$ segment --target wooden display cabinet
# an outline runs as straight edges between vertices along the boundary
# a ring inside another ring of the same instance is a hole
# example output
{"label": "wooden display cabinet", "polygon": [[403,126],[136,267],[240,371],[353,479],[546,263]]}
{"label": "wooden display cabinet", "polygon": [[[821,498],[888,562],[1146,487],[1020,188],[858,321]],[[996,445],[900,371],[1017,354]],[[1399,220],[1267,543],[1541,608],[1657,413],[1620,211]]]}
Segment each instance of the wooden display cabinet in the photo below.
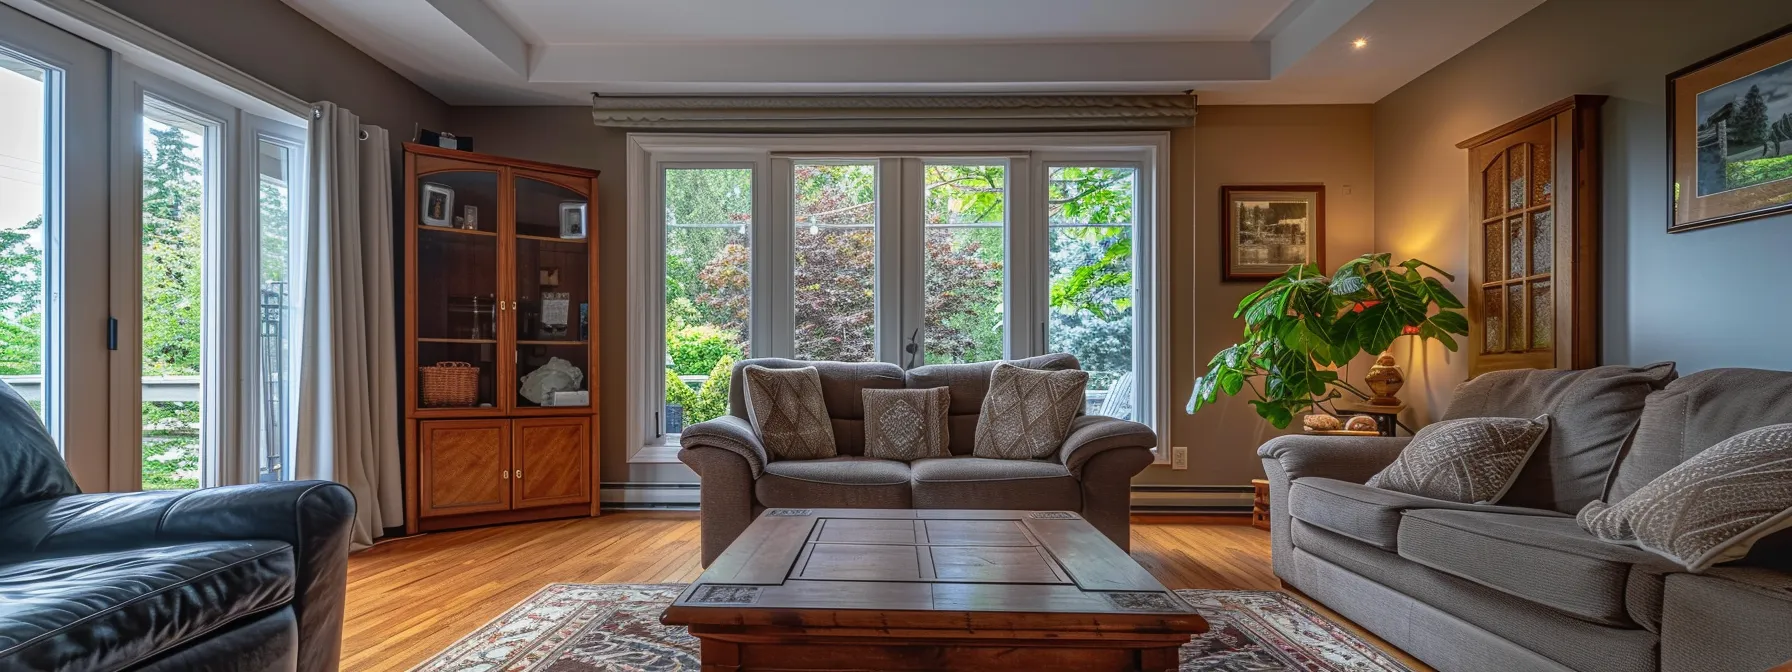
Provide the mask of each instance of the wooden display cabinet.
{"label": "wooden display cabinet", "polygon": [[[596,399],[590,391],[598,373],[598,334],[590,323],[598,303],[595,171],[406,143],[406,198],[404,311],[406,418],[406,529],[411,533],[480,525],[599,514]],[[421,368],[462,361],[476,371],[471,405],[424,393]],[[558,373],[541,373],[544,384],[526,385],[526,376],[545,366]]]}

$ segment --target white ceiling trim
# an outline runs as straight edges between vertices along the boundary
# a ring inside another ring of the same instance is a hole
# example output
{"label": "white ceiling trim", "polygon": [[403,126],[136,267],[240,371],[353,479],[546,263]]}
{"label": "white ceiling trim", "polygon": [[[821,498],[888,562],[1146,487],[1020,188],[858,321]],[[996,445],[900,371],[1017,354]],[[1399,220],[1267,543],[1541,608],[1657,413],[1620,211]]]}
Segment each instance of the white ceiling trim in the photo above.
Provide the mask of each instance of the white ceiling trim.
{"label": "white ceiling trim", "polygon": [[771,93],[791,85],[891,90],[930,86],[985,87],[1072,82],[1098,82],[1127,87],[1149,82],[1174,92],[1182,81],[1258,81],[1268,78],[1268,44],[1248,42],[1194,42],[1190,43],[888,45],[553,45],[539,50],[528,80],[534,83],[590,83],[600,93],[634,92],[655,93],[682,86],[686,92],[711,86],[755,86]]}
{"label": "white ceiling trim", "polygon": [[522,35],[501,16],[482,0],[427,0],[427,2],[463,31],[488,52],[519,75],[527,76],[529,72],[529,44]]}
{"label": "white ceiling trim", "polygon": [[793,96],[771,97],[593,97],[593,118],[598,126],[655,129],[782,131],[923,130],[957,131],[974,130],[1168,129],[1191,126],[1196,115],[1196,98],[1191,95],[1136,95],[1128,96]]}

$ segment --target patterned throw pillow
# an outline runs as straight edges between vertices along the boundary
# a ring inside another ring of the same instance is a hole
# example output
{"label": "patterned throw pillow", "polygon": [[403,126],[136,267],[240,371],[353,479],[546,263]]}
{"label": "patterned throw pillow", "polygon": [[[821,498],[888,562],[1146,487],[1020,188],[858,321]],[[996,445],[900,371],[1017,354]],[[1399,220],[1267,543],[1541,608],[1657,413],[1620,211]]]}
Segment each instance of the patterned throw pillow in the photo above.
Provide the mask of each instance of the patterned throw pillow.
{"label": "patterned throw pillow", "polygon": [[773,460],[797,460],[835,457],[836,450],[830,417],[827,412],[818,373],[814,366],[791,369],[775,369],[749,364],[743,369],[745,397],[749,420]]}
{"label": "patterned throw pillow", "polygon": [[864,389],[862,395],[865,411],[864,425],[867,457],[904,461],[911,461],[924,458],[951,457],[948,449],[949,431],[947,422],[950,399],[950,387],[936,387],[924,389]]}
{"label": "patterned throw pillow", "polygon": [[1747,431],[1723,441],[1678,465],[1612,506],[1600,500],[1589,503],[1577,514],[1580,526],[1602,539],[1634,545],[1677,562],[1691,572],[1702,572],[1715,564],[1744,558],[1755,543],[1776,532],[1792,528],[1792,424],[1778,424]]}
{"label": "patterned throw pillow", "polygon": [[1084,406],[1088,373],[1078,370],[1047,371],[1026,369],[1002,362],[993,369],[976,428],[973,456],[1006,459],[1039,459],[1051,456],[1060,449],[1073,419]]}
{"label": "patterned throw pillow", "polygon": [[1367,481],[1366,485],[1435,499],[1468,503],[1496,503],[1514,483],[1520,471],[1549,431],[1549,416],[1541,415],[1533,419],[1511,418],[1466,418],[1435,423],[1420,429],[1394,462]]}

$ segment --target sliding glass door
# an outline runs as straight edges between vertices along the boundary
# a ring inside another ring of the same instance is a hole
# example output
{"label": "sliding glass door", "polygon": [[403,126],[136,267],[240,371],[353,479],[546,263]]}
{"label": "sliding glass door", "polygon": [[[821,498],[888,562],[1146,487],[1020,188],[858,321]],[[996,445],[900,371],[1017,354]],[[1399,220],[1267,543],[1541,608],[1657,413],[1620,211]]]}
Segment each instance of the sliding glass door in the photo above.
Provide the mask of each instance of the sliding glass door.
{"label": "sliding glass door", "polygon": [[116,219],[112,237],[114,268],[131,270],[127,281],[118,284],[113,309],[120,325],[115,381],[111,404],[119,417],[110,451],[114,489],[186,489],[284,479],[290,447],[296,298],[291,272],[297,265],[290,239],[301,210],[304,182],[304,130],[292,124],[263,118],[130,66],[121,68],[119,117],[134,130],[120,168],[138,183],[126,216]]}
{"label": "sliding glass door", "polygon": [[106,51],[6,6],[0,6],[0,377],[37,409],[83,490],[107,489],[107,299],[109,272],[105,259],[109,194],[107,164]]}

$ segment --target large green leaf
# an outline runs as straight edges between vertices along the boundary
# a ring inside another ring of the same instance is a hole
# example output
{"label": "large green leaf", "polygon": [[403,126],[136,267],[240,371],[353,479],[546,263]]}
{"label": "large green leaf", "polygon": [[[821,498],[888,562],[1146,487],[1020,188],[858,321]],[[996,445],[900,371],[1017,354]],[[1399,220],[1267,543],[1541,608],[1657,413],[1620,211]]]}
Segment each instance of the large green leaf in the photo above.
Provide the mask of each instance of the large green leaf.
{"label": "large green leaf", "polygon": [[1441,308],[1448,309],[1461,309],[1465,306],[1448,288],[1435,278],[1428,277],[1424,279],[1428,297]]}
{"label": "large green leaf", "polygon": [[1429,322],[1443,331],[1466,336],[1469,332],[1469,324],[1466,318],[1459,312],[1442,311],[1430,317]]}
{"label": "large green leaf", "polygon": [[1354,333],[1363,351],[1370,354],[1376,354],[1386,350],[1393,340],[1399,336],[1405,324],[1392,305],[1384,302],[1367,308],[1360,314],[1354,326]]}

